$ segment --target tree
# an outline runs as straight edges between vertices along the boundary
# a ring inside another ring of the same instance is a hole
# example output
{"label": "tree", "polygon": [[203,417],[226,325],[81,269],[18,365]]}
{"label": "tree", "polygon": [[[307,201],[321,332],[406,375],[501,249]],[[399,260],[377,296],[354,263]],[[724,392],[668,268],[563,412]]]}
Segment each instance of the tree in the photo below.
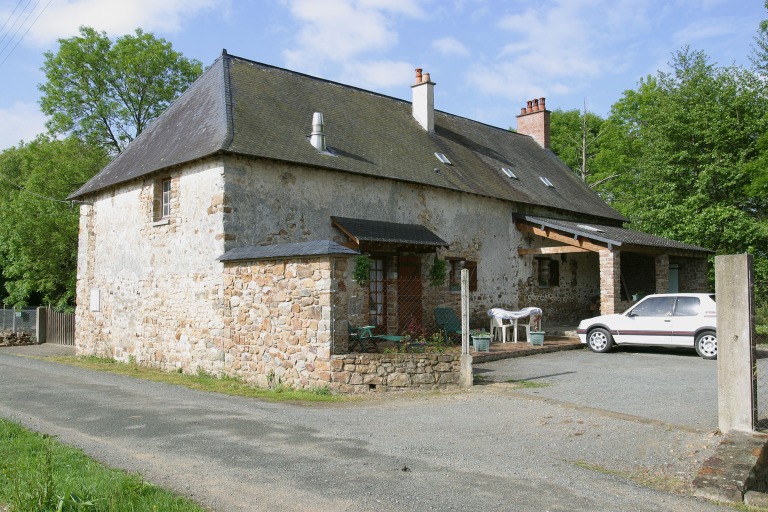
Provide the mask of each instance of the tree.
{"label": "tree", "polygon": [[108,157],[103,148],[86,144],[74,137],[58,140],[41,135],[32,142],[7,149],[0,154],[0,232],[4,233],[0,240],[0,265],[5,279],[6,303],[21,306],[40,301],[62,308],[73,306],[75,296],[77,253],[78,209],[64,199],[74,190],[81,186],[107,163]]}
{"label": "tree", "polygon": [[595,158],[602,149],[603,126],[606,120],[595,114],[587,111],[586,103],[582,112],[576,109],[565,111],[558,109],[552,112],[551,121],[551,147],[554,153],[572,169],[580,175],[581,179],[593,187],[598,187],[604,182],[614,177],[614,175],[605,173],[603,167],[595,162]]}
{"label": "tree", "polygon": [[[763,75],[768,75],[768,20],[762,20],[759,25],[758,33],[755,37],[755,44],[752,51],[751,60],[756,70]],[[765,0],[765,6],[768,10],[768,0]]]}
{"label": "tree", "polygon": [[202,73],[202,64],[196,60],[190,60],[173,50],[170,42],[136,28],[135,35],[121,36],[113,43],[104,32],[100,33],[89,27],[81,27],[79,36],[60,40],[58,53],[46,52],[43,68],[47,81],[39,86],[42,96],[40,102],[41,110],[50,117],[47,126],[52,134],[73,134],[84,138],[87,142],[107,148],[113,154],[120,152],[185,89]]}
{"label": "tree", "polygon": [[626,91],[623,98],[613,106],[609,122],[623,133],[617,150],[625,153],[628,172],[608,184],[614,197],[613,205],[633,221],[633,227],[663,236],[710,248],[720,253],[751,252],[761,259],[768,257],[768,232],[765,228],[766,201],[753,184],[754,170],[765,157],[765,150],[759,145],[766,130],[768,106],[759,77],[747,70],[736,66],[716,68],[704,53],[685,48],[673,55],[672,71],[659,73],[642,81],[637,91]]}

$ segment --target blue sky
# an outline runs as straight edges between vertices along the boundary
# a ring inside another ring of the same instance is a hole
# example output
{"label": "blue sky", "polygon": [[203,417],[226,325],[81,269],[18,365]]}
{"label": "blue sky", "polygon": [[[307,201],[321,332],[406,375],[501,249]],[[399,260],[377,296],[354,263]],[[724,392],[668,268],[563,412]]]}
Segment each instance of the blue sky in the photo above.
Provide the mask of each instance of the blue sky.
{"label": "blue sky", "polygon": [[115,38],[140,27],[170,41],[176,50],[209,66],[224,48],[231,54],[410,100],[415,67],[422,67],[436,83],[435,108],[504,128],[516,125],[515,116],[528,99],[546,96],[548,109],[580,109],[585,100],[590,111],[605,116],[626,89],[635,89],[640,78],[666,68],[672,53],[686,44],[706,52],[717,65],[747,65],[759,21],[768,17],[762,0],[255,0],[0,0],[0,58],[0,150],[44,132],[44,116],[39,112],[37,84],[45,79],[40,69],[45,51],[57,51],[57,39],[75,36],[79,25],[89,25]]}

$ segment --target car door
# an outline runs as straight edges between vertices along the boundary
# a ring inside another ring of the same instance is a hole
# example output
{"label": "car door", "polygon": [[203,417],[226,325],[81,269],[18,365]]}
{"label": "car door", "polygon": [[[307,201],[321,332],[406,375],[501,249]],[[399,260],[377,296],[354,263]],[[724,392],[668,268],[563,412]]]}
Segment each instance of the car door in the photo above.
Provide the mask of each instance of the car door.
{"label": "car door", "polygon": [[684,296],[677,298],[673,316],[673,323],[672,344],[682,346],[693,347],[696,329],[702,326],[701,311],[701,300],[697,297]]}
{"label": "car door", "polygon": [[614,337],[618,343],[633,344],[668,345],[672,343],[672,321],[675,302],[675,296],[653,296],[645,298],[623,316]]}

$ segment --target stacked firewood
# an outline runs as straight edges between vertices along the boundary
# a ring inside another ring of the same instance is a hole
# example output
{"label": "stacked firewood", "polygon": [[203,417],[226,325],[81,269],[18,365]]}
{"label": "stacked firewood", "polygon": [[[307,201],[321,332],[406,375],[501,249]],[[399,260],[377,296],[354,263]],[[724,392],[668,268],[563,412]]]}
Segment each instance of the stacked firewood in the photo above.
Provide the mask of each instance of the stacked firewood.
{"label": "stacked firewood", "polygon": [[18,332],[0,331],[0,346],[13,346],[30,345],[35,343],[35,340],[31,333],[23,332]]}

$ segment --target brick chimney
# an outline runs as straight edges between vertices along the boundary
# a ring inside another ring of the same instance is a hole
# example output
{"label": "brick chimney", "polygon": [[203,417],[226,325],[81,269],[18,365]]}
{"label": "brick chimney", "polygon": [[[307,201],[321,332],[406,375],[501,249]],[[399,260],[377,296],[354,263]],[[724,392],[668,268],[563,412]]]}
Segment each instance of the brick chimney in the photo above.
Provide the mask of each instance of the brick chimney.
{"label": "brick chimney", "polygon": [[528,101],[526,107],[521,108],[521,113],[517,117],[517,131],[518,133],[530,136],[540,145],[546,149],[550,149],[550,111],[546,110],[544,97]]}
{"label": "brick chimney", "polygon": [[428,133],[434,133],[434,89],[435,83],[431,81],[429,73],[422,73],[422,68],[416,68],[416,78],[415,82],[412,86],[412,115]]}

